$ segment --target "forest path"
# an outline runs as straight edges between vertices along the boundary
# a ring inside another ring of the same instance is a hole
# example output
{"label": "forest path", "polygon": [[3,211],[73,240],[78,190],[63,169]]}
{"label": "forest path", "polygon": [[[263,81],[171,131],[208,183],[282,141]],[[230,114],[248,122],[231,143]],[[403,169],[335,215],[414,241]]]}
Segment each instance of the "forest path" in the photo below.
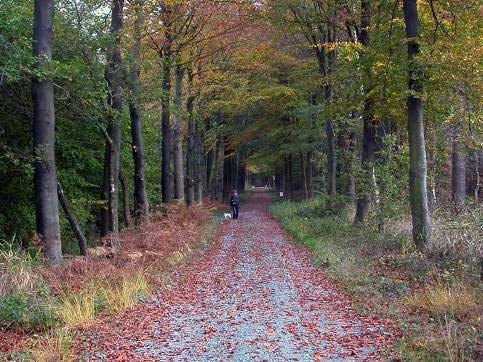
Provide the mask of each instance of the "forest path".
{"label": "forest path", "polygon": [[338,292],[324,274],[313,266],[304,249],[293,245],[279,224],[269,216],[270,194],[256,191],[241,207],[240,218],[224,222],[218,229],[216,241],[203,258],[192,263],[175,286],[160,291],[156,297],[86,335],[79,346],[88,360],[191,361],[296,361],[381,360],[379,351],[391,336],[376,318],[356,316],[351,309],[347,298]]}

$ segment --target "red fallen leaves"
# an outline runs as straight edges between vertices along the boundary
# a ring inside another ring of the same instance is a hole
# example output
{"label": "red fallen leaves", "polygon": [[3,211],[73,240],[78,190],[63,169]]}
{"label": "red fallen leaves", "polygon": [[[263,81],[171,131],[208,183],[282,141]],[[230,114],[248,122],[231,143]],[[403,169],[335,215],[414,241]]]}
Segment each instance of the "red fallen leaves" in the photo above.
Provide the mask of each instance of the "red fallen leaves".
{"label": "red fallen leaves", "polygon": [[26,348],[33,344],[33,341],[27,338],[28,336],[26,333],[20,330],[5,330],[0,332],[0,353],[8,352],[12,351],[19,350]]}
{"label": "red fallen leaves", "polygon": [[87,258],[79,257],[74,258],[60,268],[55,270],[45,269],[39,270],[52,289],[57,292],[62,293],[73,290],[78,290],[95,280],[102,278],[109,280],[115,275],[119,275],[124,271],[131,272],[138,269],[149,267],[167,257],[179,251],[183,252],[187,250],[198,241],[203,226],[211,212],[208,207],[194,206],[188,208],[181,206],[172,206],[165,214],[152,214],[151,223],[142,226],[141,230],[134,228],[125,229],[120,233],[121,247],[116,254],[111,253],[108,258],[102,252],[98,255],[92,251]]}
{"label": "red fallen leaves", "polygon": [[[94,328],[98,333],[97,340],[90,340],[87,346],[80,343],[75,346],[76,352],[102,350],[107,360],[126,359],[158,360],[181,354],[188,349],[195,356],[201,356],[211,348],[210,343],[215,339],[218,350],[213,352],[220,353],[220,361],[235,353],[236,347],[240,345],[263,349],[272,353],[279,353],[280,334],[291,334],[290,341],[294,350],[310,345],[314,346],[313,359],[319,361],[332,357],[366,360],[380,360],[379,351],[391,344],[394,336],[382,327],[388,323],[373,316],[359,317],[351,310],[349,301],[322,272],[313,267],[305,250],[294,246],[283,240],[285,234],[274,220],[267,218],[266,211],[269,198],[258,196],[258,203],[247,204],[246,209],[256,213],[256,218],[227,222],[220,226],[217,235],[217,242],[209,249],[204,257],[177,270],[171,276],[174,286],[161,288],[156,303],[147,304],[99,324]],[[274,328],[269,317],[274,315],[275,304],[272,299],[276,293],[266,285],[272,281],[283,282],[288,275],[290,283],[286,285],[291,292],[280,311],[289,322]],[[178,343],[187,342],[189,346],[181,346],[177,349],[163,350],[165,354],[155,356],[134,354],[133,350],[147,341],[159,347],[174,339]],[[255,322],[266,327],[258,335],[253,331],[251,335],[239,336],[229,333],[231,327],[235,332],[240,324],[247,328]],[[245,249],[237,249],[238,240],[243,237],[252,239],[252,244]],[[282,253],[283,264],[270,265],[271,255]],[[200,327],[201,337],[186,332],[194,324]],[[253,272],[240,266],[248,261],[256,261]],[[373,349],[372,353],[360,355],[362,347],[369,347]],[[226,324],[222,329],[217,327],[216,322],[222,321]],[[324,323],[320,326],[319,319],[323,315]],[[102,340],[110,341],[102,346]],[[87,341],[83,336],[80,340]]]}
{"label": "red fallen leaves", "polygon": [[208,326],[209,327],[205,328],[205,329],[204,333],[207,335],[211,335],[214,334],[217,330],[216,328],[212,326]]}

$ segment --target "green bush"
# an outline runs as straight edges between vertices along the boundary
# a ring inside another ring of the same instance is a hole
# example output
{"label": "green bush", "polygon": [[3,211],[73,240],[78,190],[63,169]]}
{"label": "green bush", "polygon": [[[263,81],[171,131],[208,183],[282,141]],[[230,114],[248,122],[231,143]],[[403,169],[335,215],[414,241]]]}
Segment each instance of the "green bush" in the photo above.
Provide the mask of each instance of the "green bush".
{"label": "green bush", "polygon": [[39,289],[33,293],[21,291],[11,293],[0,300],[0,326],[5,327],[15,326],[34,331],[50,329],[58,324],[58,318],[54,302],[46,290]]}
{"label": "green bush", "polygon": [[323,218],[328,216],[332,216],[347,217],[347,206],[348,202],[347,198],[343,195],[321,195],[316,198],[312,200],[304,201],[299,203],[295,214],[301,217],[312,218],[314,217],[319,218]]}

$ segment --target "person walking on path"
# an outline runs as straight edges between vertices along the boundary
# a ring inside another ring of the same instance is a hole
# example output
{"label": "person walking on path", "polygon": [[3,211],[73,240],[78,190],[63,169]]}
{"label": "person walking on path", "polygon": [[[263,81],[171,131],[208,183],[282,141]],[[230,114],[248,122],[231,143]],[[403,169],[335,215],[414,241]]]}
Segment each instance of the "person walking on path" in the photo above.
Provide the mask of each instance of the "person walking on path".
{"label": "person walking on path", "polygon": [[232,210],[232,218],[234,219],[238,219],[239,214],[239,210],[240,198],[238,193],[237,190],[233,190],[233,191],[230,202]]}

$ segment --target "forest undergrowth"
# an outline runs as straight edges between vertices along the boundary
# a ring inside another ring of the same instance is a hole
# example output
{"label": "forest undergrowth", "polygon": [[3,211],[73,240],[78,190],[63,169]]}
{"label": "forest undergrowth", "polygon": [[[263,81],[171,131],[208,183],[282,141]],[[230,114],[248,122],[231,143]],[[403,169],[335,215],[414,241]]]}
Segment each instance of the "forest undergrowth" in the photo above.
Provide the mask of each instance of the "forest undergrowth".
{"label": "forest undergrowth", "polygon": [[480,210],[469,209],[454,217],[442,210],[433,210],[432,233],[433,242],[424,254],[415,250],[411,243],[410,216],[402,213],[382,223],[380,218],[374,218],[366,225],[356,225],[352,223],[354,211],[341,196],[320,196],[312,200],[296,202],[281,201],[273,204],[272,213],[293,236],[297,242],[311,249],[314,263],[328,273],[352,299],[355,310],[361,313],[376,313],[396,321],[401,331],[401,337],[397,344],[398,354],[404,360],[435,360],[468,361],[481,359],[481,345],[479,341],[479,329],[482,307],[481,259],[482,215]]}
{"label": "forest undergrowth", "polygon": [[41,250],[33,248],[27,251],[15,248],[13,243],[4,242],[0,251],[0,360],[33,360],[37,361],[58,360],[71,360],[70,347],[74,330],[88,326],[97,318],[122,311],[149,297],[150,291],[158,285],[168,282],[175,268],[205,250],[211,241],[219,218],[216,205],[187,207],[176,204],[152,216],[149,224],[124,230],[120,235],[121,247],[115,251],[107,247],[90,248],[88,257],[72,257],[59,268],[47,268]]}

